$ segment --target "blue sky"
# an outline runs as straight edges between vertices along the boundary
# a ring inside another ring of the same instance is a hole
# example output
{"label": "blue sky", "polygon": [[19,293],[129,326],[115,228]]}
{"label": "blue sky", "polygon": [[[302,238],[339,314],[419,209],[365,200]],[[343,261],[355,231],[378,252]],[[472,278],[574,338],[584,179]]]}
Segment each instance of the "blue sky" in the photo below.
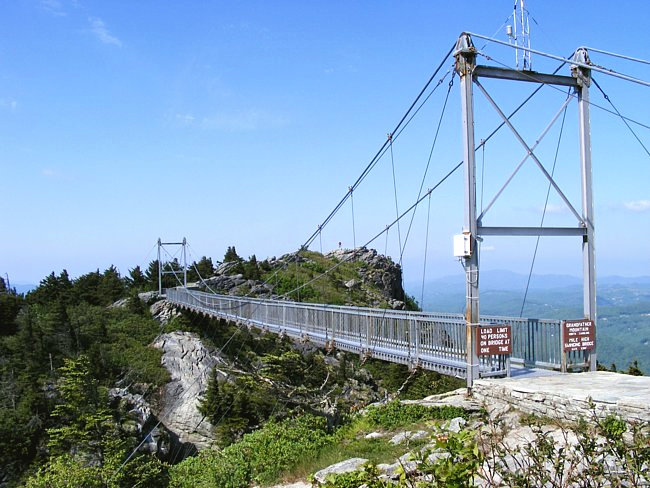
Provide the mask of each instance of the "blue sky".
{"label": "blue sky", "polygon": [[[463,29],[493,35],[512,11],[511,1],[427,2],[337,1],[321,2],[91,2],[80,0],[21,0],[0,4],[0,173],[1,211],[0,270],[17,282],[37,282],[46,274],[66,268],[74,276],[114,264],[123,272],[154,257],[149,251],[159,236],[168,241],[188,237],[194,258],[207,254],[219,259],[228,245],[235,245],[241,255],[272,256],[295,250],[312,232],[362,170]],[[650,275],[650,158],[617,118],[592,108],[592,122],[598,270],[599,274]],[[650,5],[645,2],[569,2],[530,0],[533,48],[566,56],[582,44],[648,58]],[[448,76],[393,148],[400,209],[415,201],[447,88]],[[462,175],[460,171],[432,195],[427,277],[461,271],[452,255],[451,236],[462,228]],[[382,160],[354,196],[357,245],[383,228],[396,215],[390,157]],[[491,212],[486,224],[538,225],[546,192],[545,182],[530,161]],[[430,187],[462,158],[460,100],[456,78],[424,188]],[[505,129],[477,157],[485,164],[484,201],[488,200],[523,155],[521,148]],[[527,272],[533,249],[533,239],[494,239],[484,242],[483,268]],[[558,179],[575,205],[579,205],[576,103],[569,104],[557,168]],[[543,239],[535,272],[580,274],[580,244],[576,240]],[[648,88],[599,75],[597,79],[623,114],[649,125]],[[563,102],[564,94],[546,88],[514,122],[531,144]],[[418,209],[404,259],[406,279],[418,279],[422,274],[427,211]],[[323,250],[353,245],[351,214],[348,204],[322,233]],[[533,87],[486,81],[485,86],[506,110],[515,106]],[[480,140],[499,122],[495,114],[477,92],[476,139]],[[594,62],[649,80],[650,67],[593,54]],[[571,216],[552,193],[547,220],[548,225],[572,225]],[[539,147],[540,160],[550,169],[559,134],[557,124]],[[373,246],[396,256],[399,240],[395,229]],[[484,52],[509,65],[515,62],[511,50],[488,44]],[[558,63],[533,56],[533,69],[550,72]],[[650,145],[650,130],[634,127],[646,146]],[[604,106],[606,102],[594,88],[591,100]],[[506,38],[502,27],[496,36]]]}

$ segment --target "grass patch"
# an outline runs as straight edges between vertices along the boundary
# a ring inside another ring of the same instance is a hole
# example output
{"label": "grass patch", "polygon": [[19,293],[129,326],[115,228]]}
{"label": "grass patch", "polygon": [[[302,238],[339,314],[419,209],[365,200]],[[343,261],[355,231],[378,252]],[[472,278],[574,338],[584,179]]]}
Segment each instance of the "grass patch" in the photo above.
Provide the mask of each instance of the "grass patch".
{"label": "grass patch", "polygon": [[[394,445],[389,442],[392,436],[389,432],[384,437],[366,440],[365,435],[376,430],[366,416],[358,416],[350,423],[340,428],[333,436],[332,444],[325,446],[316,456],[308,455],[301,456],[293,469],[275,482],[289,482],[307,478],[314,473],[333,464],[355,457],[368,459],[373,465],[384,463],[392,463],[399,457],[409,450],[418,449],[430,441],[428,436],[405,443]],[[409,430],[419,430],[422,424],[409,425]]]}

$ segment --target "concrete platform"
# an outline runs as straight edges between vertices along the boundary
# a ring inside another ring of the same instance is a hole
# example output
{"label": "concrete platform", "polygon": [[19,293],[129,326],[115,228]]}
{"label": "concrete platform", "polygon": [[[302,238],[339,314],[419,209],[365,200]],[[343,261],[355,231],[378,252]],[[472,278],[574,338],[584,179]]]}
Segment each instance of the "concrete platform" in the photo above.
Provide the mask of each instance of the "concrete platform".
{"label": "concrete platform", "polygon": [[615,414],[629,421],[637,421],[650,422],[650,376],[633,376],[609,372],[593,372],[543,375],[523,373],[510,378],[476,380],[472,392],[478,399],[488,402],[492,400],[506,402],[527,413],[565,420],[575,420],[592,417],[595,413],[599,415]]}

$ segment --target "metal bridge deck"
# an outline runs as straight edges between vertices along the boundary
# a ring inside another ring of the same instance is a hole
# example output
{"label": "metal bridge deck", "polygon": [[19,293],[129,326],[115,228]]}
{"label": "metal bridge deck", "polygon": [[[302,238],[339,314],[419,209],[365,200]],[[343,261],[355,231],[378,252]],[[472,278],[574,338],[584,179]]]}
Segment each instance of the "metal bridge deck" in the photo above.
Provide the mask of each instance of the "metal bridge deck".
{"label": "metal bridge deck", "polygon": [[[215,317],[309,341],[320,346],[330,347],[392,362],[416,366],[463,378],[467,375],[466,324],[464,317],[460,314],[401,311],[347,306],[339,306],[254,298],[218,295],[180,287],[166,290],[167,300],[177,306]],[[480,356],[480,370],[481,377],[500,376],[540,376],[533,368],[559,371],[561,364],[560,331],[561,321],[551,320],[488,316],[481,316],[481,325],[509,324],[512,328],[512,356]],[[570,361],[580,361],[579,357],[569,357]]]}

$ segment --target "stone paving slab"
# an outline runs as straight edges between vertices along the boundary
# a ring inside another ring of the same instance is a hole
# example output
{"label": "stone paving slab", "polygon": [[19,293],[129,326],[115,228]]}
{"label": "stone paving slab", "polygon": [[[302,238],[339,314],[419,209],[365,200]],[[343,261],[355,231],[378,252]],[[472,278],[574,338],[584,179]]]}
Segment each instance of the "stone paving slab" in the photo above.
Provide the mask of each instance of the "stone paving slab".
{"label": "stone paving slab", "polygon": [[525,376],[497,379],[483,379],[475,381],[473,391],[475,396],[484,401],[494,400],[507,402],[528,413],[569,420],[576,420],[581,417],[588,417],[592,414],[589,404],[590,399],[595,405],[596,412],[600,414],[614,413],[628,420],[643,421],[650,422],[650,376],[633,376],[609,372],[586,372],[540,376]]}

